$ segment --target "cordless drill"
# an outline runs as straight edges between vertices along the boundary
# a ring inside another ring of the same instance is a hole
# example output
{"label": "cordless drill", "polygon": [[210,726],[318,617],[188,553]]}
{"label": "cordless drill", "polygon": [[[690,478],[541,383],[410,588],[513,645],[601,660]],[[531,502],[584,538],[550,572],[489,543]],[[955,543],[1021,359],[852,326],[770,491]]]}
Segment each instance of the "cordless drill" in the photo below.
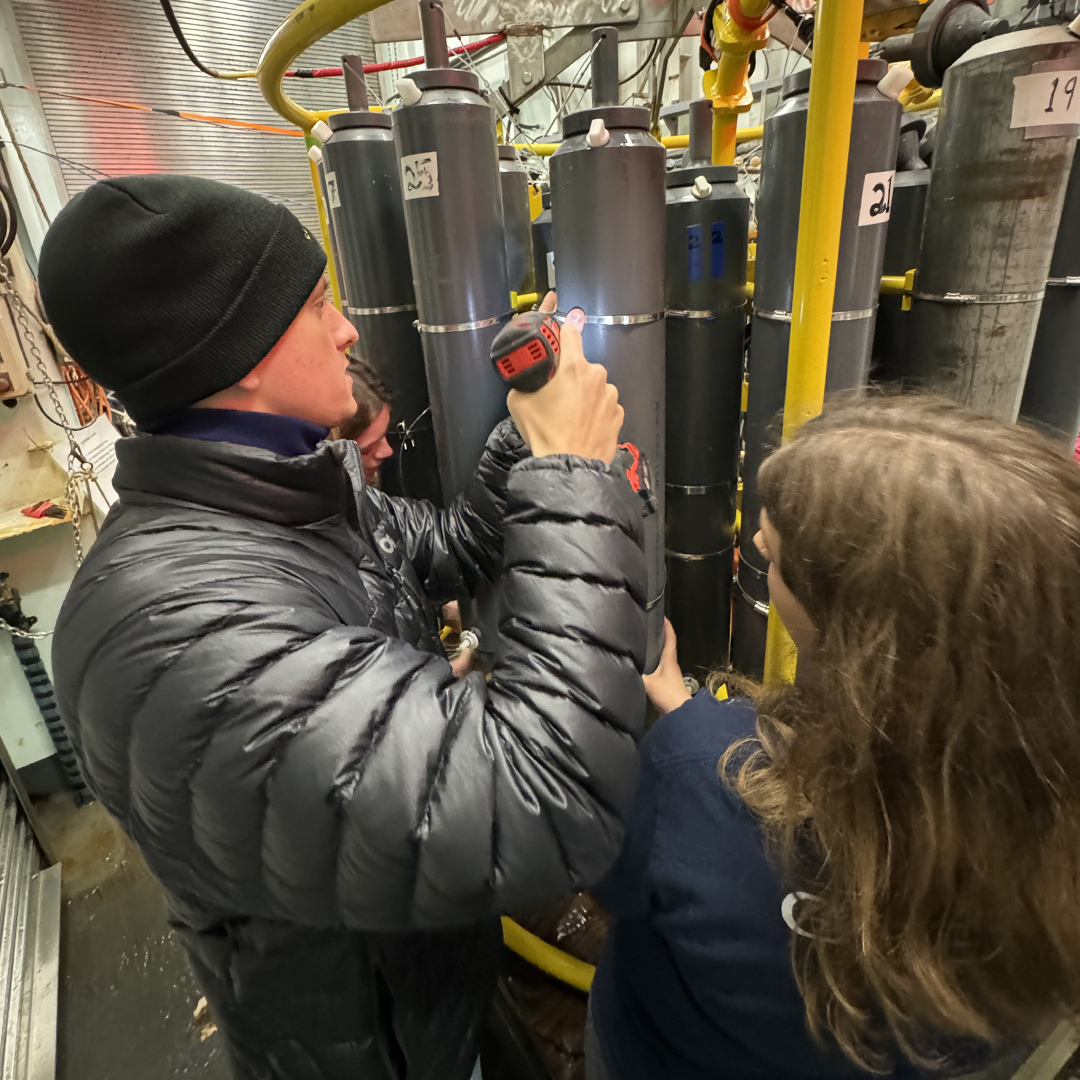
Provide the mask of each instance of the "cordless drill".
{"label": "cordless drill", "polygon": [[508,387],[527,393],[536,392],[553,377],[558,366],[560,350],[560,331],[558,321],[548,313],[533,311],[517,315],[499,331],[492,344],[490,354],[493,365]]}

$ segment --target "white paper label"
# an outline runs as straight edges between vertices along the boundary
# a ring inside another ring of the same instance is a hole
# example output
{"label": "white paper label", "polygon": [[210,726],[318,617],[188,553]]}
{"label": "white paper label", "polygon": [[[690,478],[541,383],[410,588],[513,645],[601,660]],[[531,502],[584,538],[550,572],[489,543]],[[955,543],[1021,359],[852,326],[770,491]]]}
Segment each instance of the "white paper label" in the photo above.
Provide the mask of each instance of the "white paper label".
{"label": "white paper label", "polygon": [[1039,72],[1013,78],[1014,92],[1012,114],[1010,128],[1021,128],[1054,125],[1080,124],[1080,70],[1064,70]]}
{"label": "white paper label", "polygon": [[860,226],[884,223],[890,219],[895,170],[867,173],[864,178],[859,221]]}
{"label": "white paper label", "polygon": [[[120,436],[106,416],[99,416],[89,427],[71,436],[83,455],[93,465],[96,481],[89,484],[90,495],[95,507],[103,514],[108,512],[109,508],[118,498],[112,484],[117,462],[115,446]],[[68,464],[67,444],[57,444],[52,451],[52,455],[59,465],[66,471]]]}
{"label": "white paper label", "polygon": [[402,156],[401,161],[401,169],[403,196],[405,200],[439,196],[437,152],[428,152]]}
{"label": "white paper label", "polygon": [[336,178],[336,173],[327,171],[324,175],[327,189],[329,208],[340,208],[341,204],[338,185]]}

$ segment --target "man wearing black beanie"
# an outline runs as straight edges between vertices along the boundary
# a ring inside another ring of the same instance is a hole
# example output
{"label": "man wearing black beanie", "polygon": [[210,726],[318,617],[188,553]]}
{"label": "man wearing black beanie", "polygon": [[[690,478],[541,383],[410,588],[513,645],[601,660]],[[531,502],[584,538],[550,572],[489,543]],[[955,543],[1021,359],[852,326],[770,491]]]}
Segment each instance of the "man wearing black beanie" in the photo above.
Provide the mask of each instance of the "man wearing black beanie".
{"label": "man wearing black beanie", "polygon": [[[98,183],[69,202],[45,238],[40,259],[41,299],[60,341],[91,376],[118,395],[142,433],[118,443],[117,504],[76,576],[57,623],[53,656],[59,704],[91,788],[134,840],[159,879],[241,1077],[262,1080],[467,1080],[501,954],[498,914],[593,884],[617,854],[643,718],[644,568],[638,502],[610,468],[623,413],[603,371],[581,355],[580,311],[566,321],[560,371],[540,393],[508,397],[512,416],[493,431],[471,484],[447,509],[386,495],[366,485],[355,444],[323,441],[355,408],[344,354],[357,334],[325,296],[324,253],[291,213],[257,196],[204,179],[135,175]],[[434,608],[501,574],[503,601],[495,672],[455,679],[439,640]]]}

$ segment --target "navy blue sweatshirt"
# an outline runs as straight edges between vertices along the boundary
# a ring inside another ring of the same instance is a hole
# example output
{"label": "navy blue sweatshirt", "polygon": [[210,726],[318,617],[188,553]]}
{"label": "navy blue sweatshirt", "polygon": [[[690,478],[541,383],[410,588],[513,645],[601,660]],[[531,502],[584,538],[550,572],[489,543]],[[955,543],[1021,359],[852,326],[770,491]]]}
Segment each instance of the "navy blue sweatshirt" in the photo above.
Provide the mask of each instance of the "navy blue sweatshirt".
{"label": "navy blue sweatshirt", "polygon": [[[824,1050],[808,1034],[804,1007],[790,964],[790,929],[781,911],[788,891],[766,855],[762,832],[742,802],[718,777],[719,759],[734,740],[754,734],[755,708],[746,698],[720,702],[703,690],[690,701],[658,721],[642,743],[640,784],[627,823],[623,850],[597,895],[613,916],[609,939],[592,988],[592,1014],[611,1080],[805,1080],[843,1080],[866,1076],[839,1053]],[[898,1080],[920,1075],[908,1064],[892,1074]]]}
{"label": "navy blue sweatshirt", "polygon": [[148,433],[158,435],[172,435],[210,441],[226,442],[264,449],[283,457],[291,457],[314,453],[320,442],[328,437],[330,429],[298,418],[258,412],[211,408],[188,408],[171,415],[167,418],[144,428]]}

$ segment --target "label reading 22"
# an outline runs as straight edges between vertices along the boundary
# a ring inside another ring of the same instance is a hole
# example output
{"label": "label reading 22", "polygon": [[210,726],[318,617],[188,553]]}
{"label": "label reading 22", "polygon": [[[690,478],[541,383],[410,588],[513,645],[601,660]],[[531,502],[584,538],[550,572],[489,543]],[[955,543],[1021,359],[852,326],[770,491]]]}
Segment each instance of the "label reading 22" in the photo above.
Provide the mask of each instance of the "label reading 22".
{"label": "label reading 22", "polygon": [[1013,78],[1014,94],[1010,128],[1016,128],[1080,124],[1080,70],[1049,70]]}
{"label": "label reading 22", "polygon": [[406,200],[439,196],[438,161],[436,151],[416,154],[404,155],[401,159],[401,170],[403,197]]}
{"label": "label reading 22", "polygon": [[865,174],[861,201],[859,222],[860,226],[884,223],[890,219],[895,170],[878,172]]}

